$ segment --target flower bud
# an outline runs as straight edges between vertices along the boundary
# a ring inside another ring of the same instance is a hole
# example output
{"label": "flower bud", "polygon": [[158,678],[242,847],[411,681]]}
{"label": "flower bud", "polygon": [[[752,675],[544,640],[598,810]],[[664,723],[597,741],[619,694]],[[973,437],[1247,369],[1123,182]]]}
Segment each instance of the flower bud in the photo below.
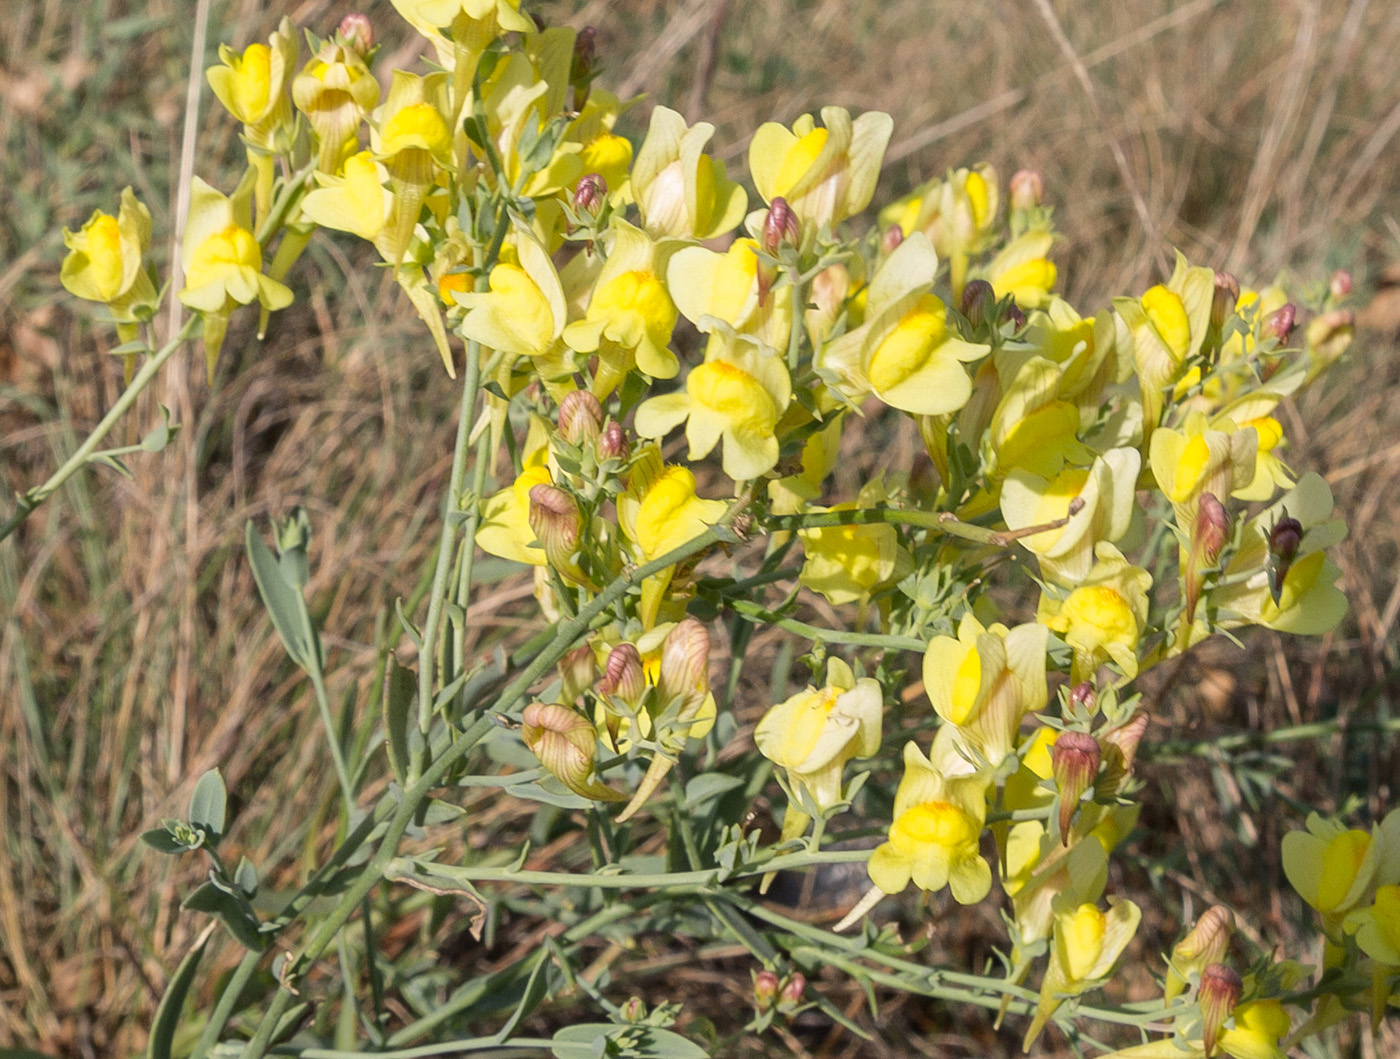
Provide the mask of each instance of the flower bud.
{"label": "flower bud", "polygon": [[342,43],[363,58],[368,56],[373,47],[374,34],[372,22],[365,14],[356,12],[345,15],[338,27],[338,36]]}
{"label": "flower bud", "polygon": [[1355,313],[1348,309],[1334,309],[1319,315],[1309,322],[1305,333],[1307,350],[1314,364],[1313,372],[1323,369],[1337,360],[1352,343],[1355,320]]}
{"label": "flower bud", "polygon": [[560,699],[564,702],[571,704],[575,702],[584,689],[592,685],[596,677],[596,663],[592,649],[587,645],[583,645],[565,654],[558,664],[561,681]]}
{"label": "flower bud", "polygon": [[902,226],[893,223],[883,234],[880,247],[882,256],[887,256],[901,245],[905,238]]}
{"label": "flower bud", "polygon": [[1135,754],[1150,721],[1149,715],[1144,711],[1138,711],[1122,724],[1103,733],[1101,747],[1104,766],[1096,788],[1096,793],[1109,797],[1116,794],[1122,782],[1132,770]]}
{"label": "flower bud", "polygon": [[1292,303],[1287,303],[1265,318],[1261,326],[1261,339],[1277,339],[1280,344],[1286,344],[1297,323],[1297,309]]}
{"label": "flower bud", "polygon": [[792,1015],[803,1002],[806,986],[805,976],[800,972],[794,972],[783,985],[777,1003],[777,1010],[784,1015]]}
{"label": "flower bud", "polygon": [[609,421],[604,426],[597,440],[596,447],[597,454],[600,460],[617,459],[624,460],[628,457],[630,450],[625,434],[620,424],[615,421]]}
{"label": "flower bud", "polygon": [[1062,844],[1068,846],[1069,826],[1082,795],[1092,784],[1098,773],[1101,757],[1098,743],[1091,734],[1075,731],[1064,731],[1057,739],[1051,752],[1053,774],[1060,793],[1059,821]]}
{"label": "flower bud", "polygon": [[964,288],[961,300],[961,310],[975,329],[979,331],[986,327],[997,300],[993,286],[985,280],[976,279],[968,282]]}
{"label": "flower bud", "polygon": [[1353,282],[1351,273],[1343,269],[1339,269],[1331,275],[1329,282],[1329,291],[1332,297],[1338,300],[1346,298],[1352,292]]}
{"label": "flower bud", "polygon": [[1068,703],[1072,713],[1091,716],[1097,711],[1097,701],[1094,686],[1089,681],[1082,681],[1071,688],[1068,694]]}
{"label": "flower bud", "polygon": [[1038,170],[1022,169],[1013,174],[1009,183],[1009,194],[1011,209],[1016,210],[1027,210],[1041,205],[1044,197],[1044,182],[1042,174]]}
{"label": "flower bud", "polygon": [[1186,973],[1219,962],[1225,955],[1235,928],[1234,914],[1224,905],[1213,905],[1201,914],[1192,928],[1172,950],[1172,963],[1181,972]]}
{"label": "flower bud", "polygon": [[775,972],[765,969],[757,973],[754,977],[753,994],[754,1006],[761,1013],[770,1010],[776,1001],[781,985],[779,977]]}
{"label": "flower bud", "polygon": [[569,79],[573,94],[573,109],[581,112],[587,101],[591,83],[597,72],[596,51],[596,29],[591,26],[586,26],[576,35]]}
{"label": "flower bud", "polygon": [[581,516],[574,498],[558,486],[540,483],[530,489],[528,523],[542,547],[549,565],[562,574],[576,568],[572,558],[577,549],[581,528]]}
{"label": "flower bud", "polygon": [[1211,311],[1211,325],[1217,332],[1223,327],[1225,322],[1234,311],[1239,298],[1240,290],[1238,280],[1229,272],[1219,271],[1214,274],[1214,292]]}
{"label": "flower bud", "polygon": [[1275,605],[1279,605],[1283,584],[1300,547],[1304,532],[1301,523],[1296,519],[1289,517],[1286,514],[1275,523],[1268,536],[1268,554],[1264,564],[1271,596]]}
{"label": "flower bud", "polygon": [[574,390],[564,395],[559,406],[559,431],[564,440],[573,445],[581,445],[594,441],[600,434],[603,424],[603,410],[597,398],[588,390]]}
{"label": "flower bud", "polygon": [[1027,324],[1027,318],[1020,306],[1012,302],[1009,305],[1006,311],[1006,319],[1010,320],[1013,324],[1013,335],[1018,334],[1026,328]]}
{"label": "flower bud", "polygon": [[621,1005],[620,1012],[622,1019],[626,1022],[632,1024],[638,1023],[645,1019],[647,1014],[646,1004],[639,997],[633,996]]}
{"label": "flower bud", "polygon": [[599,173],[588,173],[579,179],[573,195],[573,206],[576,213],[596,216],[606,199],[608,191],[606,180]]}
{"label": "flower bud", "polygon": [[1224,506],[1213,493],[1206,492],[1201,495],[1193,528],[1189,556],[1183,576],[1185,585],[1185,613],[1187,622],[1193,621],[1204,582],[1203,570],[1215,565],[1231,533],[1232,521]]}
{"label": "flower bud", "polygon": [[1243,991],[1243,983],[1237,972],[1224,963],[1212,963],[1203,968],[1198,995],[1202,1020],[1204,1050],[1207,1059],[1214,1053],[1217,1036],[1225,1021],[1238,1003]]}
{"label": "flower bud", "polygon": [[709,635],[704,625],[694,618],[686,617],[668,634],[663,645],[658,686],[663,709],[678,698],[681,702],[678,720],[691,720],[703,704],[709,692]]}
{"label": "flower bud", "polygon": [[622,643],[612,649],[605,664],[603,677],[598,684],[598,691],[606,696],[618,699],[634,709],[638,707],[646,689],[643,664],[637,647],[630,643]]}
{"label": "flower bud", "polygon": [[525,708],[522,718],[521,735],[526,745],[540,761],[542,766],[572,791],[584,797],[617,800],[621,796],[592,777],[597,737],[596,729],[588,720],[567,706],[535,702]]}
{"label": "flower bud", "polygon": [[778,196],[771,201],[762,229],[762,247],[768,254],[775,255],[782,244],[786,243],[795,245],[800,241],[801,235],[800,223],[785,198]]}

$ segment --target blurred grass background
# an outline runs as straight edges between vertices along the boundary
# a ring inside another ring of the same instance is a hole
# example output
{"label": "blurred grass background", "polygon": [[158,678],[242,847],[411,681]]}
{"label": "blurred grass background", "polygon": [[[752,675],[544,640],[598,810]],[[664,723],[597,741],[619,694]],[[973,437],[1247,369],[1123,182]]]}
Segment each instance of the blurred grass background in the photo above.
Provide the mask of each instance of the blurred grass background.
{"label": "blurred grass background", "polygon": [[[1395,801],[1396,743],[1365,728],[1394,717],[1400,546],[1392,499],[1400,472],[1400,6],[1389,2],[1297,0],[992,0],[977,4],[925,0],[596,0],[537,4],[548,19],[598,27],[604,87],[647,95],[624,129],[639,136],[653,102],[716,124],[715,150],[740,172],[751,129],[828,104],[890,111],[896,128],[879,202],[944,169],[977,161],[1041,169],[1065,239],[1056,253],[1067,294],[1088,311],[1156,281],[1166,248],[1262,282],[1282,270],[1321,283],[1335,266],[1355,273],[1362,326],[1348,363],[1285,412],[1292,467],[1326,474],[1353,529],[1338,555],[1353,610],[1345,626],[1318,643],[1260,633],[1245,652],[1215,644],[1151,693],[1158,743],[1340,719],[1352,730],[1230,759],[1209,744],[1149,764],[1145,836],[1116,870],[1115,887],[1147,892],[1152,909],[1136,951],[1148,959],[1169,946],[1186,908],[1221,899],[1252,913],[1244,934],[1265,949],[1297,939],[1302,916],[1278,869],[1278,840],[1304,805],[1374,811]],[[436,531],[435,502],[448,471],[453,399],[422,328],[358,246],[319,237],[291,278],[299,300],[258,346],[245,319],[231,336],[213,392],[197,370],[173,372],[157,396],[187,426],[175,446],[134,464],[132,483],[100,470],[75,478],[0,551],[0,1045],[82,1057],[136,1054],[165,982],[203,920],[176,907],[201,874],[196,864],[151,855],[135,836],[184,808],[194,778],[218,764],[241,804],[230,843],[287,883],[333,838],[334,805],[312,699],[266,622],[241,552],[243,523],[306,504],[315,526],[311,596],[331,653],[331,694],[367,738],[374,721],[360,715],[388,649],[394,596],[410,597]],[[59,288],[60,236],[131,184],[155,215],[155,257],[167,250],[190,65],[192,0],[6,0],[0,26],[0,475],[7,493],[42,481],[113,401],[121,382],[110,333]],[[785,1031],[785,1046],[809,1056],[999,1055],[1015,1046],[978,1015],[903,997],[882,1007],[883,1040],[871,1044],[817,1022]],[[353,8],[370,14],[385,45],[380,68],[412,61],[422,43],[404,35],[387,0],[215,0],[207,49],[265,38],[281,15],[325,35]],[[643,943],[644,959],[622,993],[687,1000],[708,1018],[747,1006],[749,962],[724,953],[697,954],[677,967]],[[483,589],[472,615],[481,651],[537,622],[526,583],[509,579]],[[243,164],[235,128],[204,92],[196,173],[228,187]],[[1000,925],[982,908],[934,937],[955,961],[984,960]],[[1378,1040],[1333,1034],[1327,1055],[1400,1055],[1393,1026]],[[513,810],[482,804],[469,841],[487,843]],[[868,1024],[860,992],[835,976],[817,984]],[[472,958],[504,961],[539,925],[520,924],[520,936]],[[870,435],[859,468],[877,471],[886,440]],[[407,917],[393,946],[429,928]],[[150,400],[132,439],[156,417]]]}

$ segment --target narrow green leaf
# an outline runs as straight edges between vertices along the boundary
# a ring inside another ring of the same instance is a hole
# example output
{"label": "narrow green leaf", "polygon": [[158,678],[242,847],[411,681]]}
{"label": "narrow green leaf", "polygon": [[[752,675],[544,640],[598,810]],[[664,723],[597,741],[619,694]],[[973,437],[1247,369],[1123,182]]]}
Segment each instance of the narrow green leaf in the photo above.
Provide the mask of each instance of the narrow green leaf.
{"label": "narrow green leaf", "polygon": [[148,1044],[148,1059],[170,1059],[173,1041],[183,1006],[194,980],[199,963],[212,932],[212,923],[210,928],[202,932],[191,949],[181,961],[156,1011]]}
{"label": "narrow green leaf", "polygon": [[406,784],[410,761],[409,730],[415,723],[413,708],[416,696],[416,681],[412,672],[399,665],[390,653],[386,667],[384,691],[382,698],[388,755],[395,777],[400,784]]}
{"label": "narrow green leaf", "polygon": [[312,658],[312,650],[303,633],[305,601],[299,592],[286,581],[278,561],[249,520],[246,529],[245,540],[253,575],[265,607],[290,657],[304,669],[309,669]]}

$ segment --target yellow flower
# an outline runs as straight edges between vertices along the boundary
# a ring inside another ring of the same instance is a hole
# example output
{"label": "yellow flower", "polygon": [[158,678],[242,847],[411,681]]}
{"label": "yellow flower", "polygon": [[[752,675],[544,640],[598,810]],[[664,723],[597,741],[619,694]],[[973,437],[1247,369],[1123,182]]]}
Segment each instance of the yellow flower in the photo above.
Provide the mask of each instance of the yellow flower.
{"label": "yellow flower", "polygon": [[[1021,538],[1020,543],[1038,557],[1042,571],[1048,579],[1069,586],[1086,579],[1092,566],[1094,547],[1101,541],[1116,542],[1127,532],[1135,509],[1135,488],[1142,458],[1136,449],[1115,448],[1097,457],[1089,469],[1068,467],[1050,480],[1022,469],[1012,470],[1002,487],[1000,505],[1007,527],[1013,531],[1069,518],[1065,526]],[[1068,517],[1069,506],[1077,499],[1083,503],[1077,514]]]}
{"label": "yellow flower", "polygon": [[779,123],[765,123],[755,133],[749,148],[749,167],[755,186],[766,203],[782,196],[805,226],[833,225],[863,210],[872,197],[894,123],[888,114],[869,111],[853,121],[846,109],[829,106],[820,111],[824,127],[818,127],[811,115],[802,115],[790,130]]}
{"label": "yellow flower", "polygon": [[574,351],[599,354],[599,376],[608,381],[601,386],[597,378],[592,389],[601,399],[635,366],[653,378],[672,378],[679,372],[679,361],[667,347],[677,318],[677,311],[662,281],[669,252],[660,250],[644,232],[617,218],[612,226],[615,242],[593,284],[585,319],[569,324],[563,331],[564,340]]}
{"label": "yellow flower", "polygon": [[890,405],[913,414],[940,415],[960,409],[972,393],[972,383],[962,363],[982,358],[990,347],[963,341],[948,330],[945,305],[928,291],[937,272],[938,258],[927,238],[918,233],[903,241],[880,266],[870,284],[865,307],[865,322],[824,346],[818,357],[818,370],[838,394],[849,403],[856,404],[871,392]]}
{"label": "yellow flower", "polygon": [[1158,487],[1173,506],[1178,526],[1189,532],[1194,523],[1200,496],[1208,491],[1222,501],[1248,487],[1255,476],[1259,435],[1255,429],[1238,429],[1231,420],[1222,420],[1213,428],[1201,413],[1191,413],[1180,430],[1160,428],[1153,432],[1150,444],[1150,464]]}
{"label": "yellow flower", "polygon": [[[1303,635],[1319,635],[1335,627],[1347,612],[1346,596],[1334,585],[1341,571],[1326,559],[1325,549],[1346,537],[1346,523],[1330,519],[1333,505],[1331,490],[1321,477],[1310,472],[1270,507],[1249,521],[1241,531],[1241,543],[1222,575],[1223,586],[1207,592],[1206,598],[1220,628],[1230,628],[1245,624],[1261,624],[1279,631]],[[1305,530],[1298,552],[1283,581],[1277,605],[1271,596],[1266,568],[1269,532],[1285,514],[1298,520]]]}
{"label": "yellow flower", "polygon": [[949,173],[945,179],[933,179],[917,188],[907,196],[881,211],[880,222],[883,226],[898,224],[906,237],[918,232],[927,236],[940,256],[949,261],[954,299],[961,298],[970,255],[987,249],[999,227],[1000,215],[998,175],[991,166],[981,165],[971,169],[963,168]]}
{"label": "yellow flower", "polygon": [[276,127],[290,122],[290,105],[287,95],[287,84],[298,58],[297,34],[290,20],[284,18],[267,43],[251,43],[239,54],[221,43],[219,50],[221,64],[206,69],[206,78],[214,94],[233,117],[245,125],[245,133],[261,147],[270,147],[272,134]]}
{"label": "yellow flower", "polygon": [[69,292],[82,299],[107,303],[116,319],[125,322],[136,322],[131,310],[138,304],[153,304],[156,293],[149,277],[142,267],[144,252],[149,242],[151,225],[149,210],[136,199],[131,187],[122,190],[118,215],[114,217],[96,210],[77,233],[64,228],[64,242],[69,251],[61,268],[61,281]]}
{"label": "yellow flower", "polygon": [[1257,437],[1256,459],[1253,476],[1247,485],[1231,494],[1236,498],[1247,501],[1270,501],[1279,488],[1288,488],[1294,481],[1276,451],[1285,445],[1282,425],[1271,415],[1263,415],[1240,422],[1239,430],[1254,430]]}
{"label": "yellow flower", "polygon": [[778,515],[793,514],[803,510],[806,504],[820,496],[823,482],[834,466],[839,454],[844,417],[838,413],[828,417],[825,424],[808,436],[801,453],[801,469],[799,473],[769,482],[768,489],[771,511]]}
{"label": "yellow flower", "polygon": [[[684,467],[663,464],[658,448],[651,446],[642,452],[634,462],[625,491],[617,500],[618,521],[623,533],[632,546],[638,563],[649,562],[694,539],[720,520],[728,507],[723,501],[701,499],[696,495],[694,475]],[[675,568],[668,568],[644,579],[641,590],[640,612],[643,628],[649,628],[656,623],[658,613],[672,580]]]}
{"label": "yellow flower", "polygon": [[1262,999],[1237,1006],[1233,1013],[1233,1025],[1225,1027],[1217,1038],[1219,1048],[1233,1059],[1285,1059],[1285,1055],[1279,1043],[1291,1030],[1290,1018],[1279,1001],[1272,999]]}
{"label": "yellow flower", "polygon": [[541,448],[526,458],[521,473],[512,484],[489,497],[482,503],[480,523],[475,540],[488,554],[543,568],[548,561],[529,522],[530,492],[535,486],[550,484],[552,479],[546,460],[547,449]]}
{"label": "yellow flower", "polygon": [[791,385],[785,363],[777,356],[766,355],[750,344],[733,344],[717,333],[709,341],[705,362],[695,367],[686,379],[686,391],[651,397],[638,408],[635,424],[639,436],[658,439],[685,420],[690,460],[703,459],[722,438],[724,472],[737,481],[759,478],[776,465],[780,450],[775,428],[791,397]]}
{"label": "yellow flower", "polygon": [[1041,356],[1055,363],[1061,372],[1057,396],[1075,402],[1086,420],[1097,416],[1107,386],[1127,380],[1133,368],[1126,356],[1119,356],[1117,319],[1111,312],[1105,311],[1092,318],[1083,318],[1067,301],[1052,294],[1041,308],[1030,313],[1024,340]]}
{"label": "yellow flower", "polygon": [[[636,638],[635,644],[642,669],[642,689],[634,704],[614,695],[600,695],[595,719],[599,736],[614,753],[627,754],[633,744],[633,738],[654,739],[659,724],[668,725],[667,740],[702,738],[712,730],[717,713],[717,705],[706,681],[703,698],[691,721],[680,727],[674,725],[677,708],[682,705],[658,690],[664,682],[661,675],[663,654],[670,635],[679,626],[675,621],[654,626]],[[601,639],[594,643],[595,653],[601,650],[600,663],[605,664],[609,652],[603,649],[616,646]]]}
{"label": "yellow flower", "polygon": [[319,171],[315,174],[318,186],[307,193],[301,204],[302,215],[308,220],[324,228],[349,232],[376,244],[390,216],[393,204],[393,194],[387,189],[388,171],[369,151],[361,151],[345,160],[342,175],[336,176]]}
{"label": "yellow flower", "polygon": [[185,285],[179,293],[180,302],[203,313],[207,369],[210,382],[232,308],[257,301],[268,311],[286,308],[294,298],[288,287],[262,273],[261,247],[247,225],[252,224],[242,187],[232,200],[196,177],[192,186],[190,211],[187,219],[181,251]]}
{"label": "yellow flower", "polygon": [[1050,963],[1043,980],[1034,1020],[1026,1035],[1023,1047],[1028,1051],[1049,1019],[1067,996],[1077,995],[1092,987],[1107,976],[1135,934],[1141,917],[1140,909],[1131,901],[1109,898],[1109,911],[1104,912],[1094,903],[1083,903],[1076,906],[1061,898],[1056,901]]}
{"label": "yellow flower", "polygon": [[1209,331],[1211,306],[1214,298],[1214,273],[1208,268],[1191,266],[1178,251],[1174,273],[1166,284],[1152,287],[1139,299],[1116,297],[1113,305],[1131,333],[1144,413],[1144,440],[1148,440],[1161,419],[1164,388],[1177,381],[1186,369],[1188,360],[1197,354]]}
{"label": "yellow flower", "polygon": [[1076,683],[1091,679],[1099,666],[1110,659],[1128,677],[1135,677],[1138,669],[1137,646],[1146,624],[1148,605],[1147,591],[1151,584],[1151,576],[1146,570],[1130,565],[1113,544],[1102,542],[1096,548],[1097,560],[1088,577],[1061,601],[1042,592],[1037,618],[1051,629],[1062,634],[1074,653],[1071,680]]}
{"label": "yellow flower", "polygon": [[1400,885],[1377,886],[1372,906],[1359,910],[1347,917],[1347,930],[1355,932],[1358,944],[1363,951],[1374,960],[1390,967],[1400,966]]}
{"label": "yellow flower", "polygon": [[464,338],[480,342],[483,346],[518,356],[542,357],[554,349],[563,332],[567,317],[567,307],[561,282],[548,253],[531,232],[518,229],[513,243],[516,261],[497,264],[490,273],[488,292],[469,292],[455,295],[455,301],[469,309],[458,328]]}
{"label": "yellow flower", "polygon": [[785,841],[804,833],[809,817],[801,806],[803,793],[823,812],[841,802],[843,766],[853,757],[869,757],[878,752],[881,740],[882,696],[878,683],[870,678],[855,679],[848,665],[834,656],[828,660],[826,685],[819,690],[809,687],[768,710],[755,729],[754,740],[759,752],[785,770],[796,799],[787,806],[781,838]]}
{"label": "yellow flower", "polygon": [[1047,257],[1055,238],[1046,231],[1028,231],[1010,242],[986,266],[985,277],[991,284],[998,300],[1010,294],[1019,306],[1026,310],[1044,307],[1050,302],[1058,274],[1055,266]]}
{"label": "yellow flower", "polygon": [[392,0],[395,8],[413,27],[440,28],[450,26],[459,15],[477,21],[493,19],[503,31],[533,32],[536,28],[530,19],[519,12],[520,0]]}
{"label": "yellow flower", "polygon": [[358,53],[352,49],[327,42],[292,81],[293,102],[307,117],[319,141],[318,169],[330,173],[337,172],[348,148],[352,150],[357,127],[379,101],[379,85]]}
{"label": "yellow flower", "polygon": [[[520,196],[541,199],[576,184],[585,171],[579,158],[582,144],[562,138],[547,159],[521,154],[522,143],[545,132],[544,125],[563,108],[573,39],[572,31],[552,28],[534,38],[541,45],[530,53],[513,52],[499,62],[481,92],[481,104],[487,119],[487,134],[505,171],[504,176],[508,188],[518,185]],[[497,180],[494,163],[483,162],[476,171],[489,182]]]}
{"label": "yellow flower", "polygon": [[1077,439],[1081,421],[1079,407],[1059,396],[1063,372],[1056,364],[1042,357],[1032,357],[1022,363],[997,405],[990,422],[991,459],[989,469],[994,477],[1001,478],[1018,469],[1045,478],[1057,476],[1066,461],[1083,464],[1093,460],[1090,451]]}
{"label": "yellow flower", "polygon": [[626,188],[633,159],[633,147],[628,139],[615,133],[615,125],[621,114],[632,106],[635,100],[624,103],[611,93],[592,87],[580,115],[569,125],[566,138],[581,145],[578,155],[581,174],[595,173],[602,177],[611,195],[620,200],[631,197]]}
{"label": "yellow flower", "polygon": [[[908,552],[900,546],[895,526],[881,523],[802,529],[798,531],[806,555],[799,580],[804,587],[820,593],[832,604],[867,601],[872,594],[902,578],[913,566]],[[885,504],[888,498],[883,481],[877,478],[863,487],[856,501],[825,508],[813,507],[812,512],[857,510]]]}
{"label": "yellow flower", "polygon": [[724,164],[702,151],[714,132],[712,124],[701,122],[689,128],[679,113],[659,105],[652,112],[649,129],[631,169],[631,193],[638,206],[643,228],[655,238],[672,237],[707,240],[731,230],[743,219],[748,197],[740,185],[728,179]]}
{"label": "yellow flower", "polygon": [[984,899],[991,887],[991,869],[977,849],[985,815],[985,783],[982,779],[947,780],[930,762],[912,741],[904,749],[904,774],[896,793],[893,818],[887,841],[873,852],[867,866],[872,883],[887,895],[902,892],[911,880],[921,889],[932,892],[950,886],[955,901],[970,905]]}
{"label": "yellow flower", "polygon": [[957,638],[936,635],[930,642],[923,661],[924,686],[938,716],[959,729],[967,744],[994,769],[1015,750],[1021,721],[1029,713],[1043,709],[1047,700],[1045,664],[1048,629],[1039,623],[1027,623],[1011,629],[997,623],[986,629],[969,611],[960,622]]}
{"label": "yellow flower", "polygon": [[772,291],[760,302],[758,243],[752,239],[742,238],[734,241],[723,254],[699,246],[687,247],[672,255],[667,270],[667,285],[680,312],[704,333],[728,329],[741,334],[753,335],[772,350],[785,351],[793,322],[792,289],[789,284]]}
{"label": "yellow flower", "polygon": [[1325,818],[1315,813],[1308,815],[1306,831],[1293,831],[1284,836],[1282,847],[1283,867],[1290,883],[1305,901],[1324,916],[1324,923],[1334,928],[1340,917],[1372,900],[1378,883],[1390,886],[1400,883],[1400,810],[1393,810],[1369,832],[1347,828],[1337,820]]}

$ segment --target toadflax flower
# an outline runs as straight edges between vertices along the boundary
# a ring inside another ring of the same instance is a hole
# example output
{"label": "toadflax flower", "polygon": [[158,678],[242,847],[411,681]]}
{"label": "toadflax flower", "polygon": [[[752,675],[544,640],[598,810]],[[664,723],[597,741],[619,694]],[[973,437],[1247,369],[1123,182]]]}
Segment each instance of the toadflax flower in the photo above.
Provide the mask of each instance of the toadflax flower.
{"label": "toadflax flower", "polygon": [[1290,884],[1308,904],[1322,914],[1324,923],[1332,930],[1342,916],[1372,899],[1378,883],[1392,886],[1400,883],[1400,809],[1392,811],[1370,831],[1346,828],[1341,822],[1314,813],[1309,815],[1306,830],[1293,831],[1284,836],[1282,847],[1283,868]]}
{"label": "toadflax flower", "polygon": [[670,237],[709,240],[731,230],[743,219],[748,197],[740,185],[728,179],[724,163],[704,153],[704,147],[714,133],[714,126],[703,121],[688,128],[681,114],[659,105],[652,110],[648,132],[639,149],[631,173],[631,193],[638,206],[643,228],[654,238]]}
{"label": "toadflax flower", "polygon": [[769,709],[755,729],[754,738],[758,751],[786,772],[788,784],[794,795],[785,812],[781,839],[785,841],[803,834],[810,819],[802,804],[803,795],[822,812],[830,809],[841,800],[843,767],[852,757],[870,757],[880,749],[883,704],[879,684],[871,678],[856,679],[846,662],[834,657],[828,659],[826,684],[820,689],[807,688]]}
{"label": "toadflax flower", "polygon": [[214,368],[232,309],[256,301],[269,310],[279,310],[291,304],[294,295],[285,285],[263,274],[261,247],[250,229],[247,198],[242,188],[231,199],[196,177],[191,188],[191,202],[182,244],[182,262],[186,286],[179,292],[179,301],[203,315],[205,352],[209,380],[212,384]]}
{"label": "toadflax flower", "polygon": [[315,132],[319,147],[318,169],[330,173],[338,172],[343,159],[353,151],[358,127],[379,101],[379,85],[360,55],[350,47],[326,41],[292,81],[292,97],[296,106],[307,118]]}
{"label": "toadflax flower", "polygon": [[1091,681],[1099,666],[1111,660],[1125,676],[1134,677],[1138,670],[1137,647],[1146,626],[1148,606],[1147,591],[1151,584],[1151,575],[1144,569],[1130,565],[1114,545],[1102,541],[1096,548],[1097,560],[1087,578],[1061,600],[1042,592],[1037,618],[1051,629],[1062,634],[1074,653],[1071,674],[1072,682]]}
{"label": "toadflax flower", "polygon": [[716,332],[708,343],[705,361],[691,370],[683,391],[650,398],[638,408],[635,423],[639,436],[658,439],[685,421],[690,461],[704,458],[723,439],[722,463],[725,473],[738,482],[762,477],[777,464],[780,449],[775,427],[791,398],[791,385],[785,361]]}
{"label": "toadflax flower", "polygon": [[[804,587],[820,593],[832,604],[856,602],[864,607],[872,594],[901,579],[912,569],[912,559],[908,551],[900,545],[897,531],[892,524],[875,522],[799,529],[806,559],[798,579]],[[885,505],[889,500],[883,478],[876,478],[863,486],[855,501],[835,505],[829,508],[813,507],[807,509],[814,514],[865,509]]]}
{"label": "toadflax flower", "polygon": [[879,890],[889,895],[903,891],[911,880],[922,890],[933,892],[949,886],[955,900],[962,904],[974,904],[986,896],[991,886],[991,868],[979,853],[979,838],[985,818],[985,780],[979,777],[950,780],[932,764],[913,741],[904,748],[904,775],[897,790],[888,841],[876,848],[867,865],[870,878]]}
{"label": "toadflax flower", "polygon": [[829,106],[821,109],[822,128],[811,115],[802,115],[790,129],[774,121],[761,125],[750,142],[749,167],[755,186],[766,203],[783,197],[804,226],[833,225],[865,209],[873,195],[885,151],[893,129],[893,119],[886,113],[868,112],[853,120],[844,108]]}

